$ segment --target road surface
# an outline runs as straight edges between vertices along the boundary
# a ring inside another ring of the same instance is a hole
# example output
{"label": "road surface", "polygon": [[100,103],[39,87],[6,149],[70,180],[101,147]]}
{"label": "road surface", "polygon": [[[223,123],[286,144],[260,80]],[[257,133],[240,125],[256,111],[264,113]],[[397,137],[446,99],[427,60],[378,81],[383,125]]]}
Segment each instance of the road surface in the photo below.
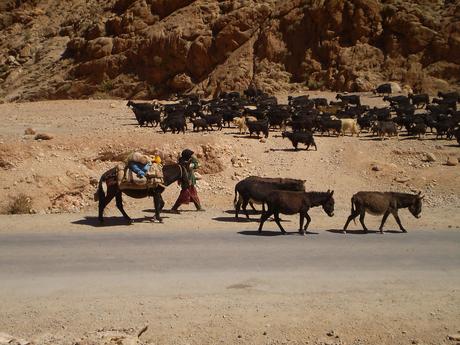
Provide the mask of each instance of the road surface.
{"label": "road surface", "polygon": [[[444,343],[447,334],[457,331],[460,319],[460,231],[451,229],[434,231],[413,229],[407,234],[392,232],[382,235],[375,233],[365,235],[357,231],[344,235],[334,230],[322,231],[302,237],[294,233],[283,237],[272,224],[261,237],[254,230],[254,223],[229,223],[206,226],[199,230],[183,229],[193,220],[193,216],[184,216],[185,223],[177,221],[167,226],[141,223],[130,226],[95,227],[79,220],[79,215],[68,216],[4,217],[0,236],[0,331],[30,337],[45,333],[76,335],[99,328],[151,326],[145,336],[146,341],[169,344],[205,344],[242,342],[249,344],[323,342],[403,344],[413,342]],[[339,338],[326,336],[331,329]]]}

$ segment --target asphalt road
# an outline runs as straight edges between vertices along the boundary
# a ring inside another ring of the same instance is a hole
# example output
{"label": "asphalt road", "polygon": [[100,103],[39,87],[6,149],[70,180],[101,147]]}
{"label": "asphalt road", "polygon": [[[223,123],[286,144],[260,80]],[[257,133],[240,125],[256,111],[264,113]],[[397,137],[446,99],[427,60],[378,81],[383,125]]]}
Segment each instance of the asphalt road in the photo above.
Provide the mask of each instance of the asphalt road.
{"label": "asphalt road", "polygon": [[283,291],[288,284],[290,292],[297,288],[301,291],[305,278],[311,290],[316,285],[331,281],[352,285],[358,280],[369,283],[386,278],[409,280],[425,279],[431,281],[445,278],[458,280],[460,267],[460,231],[455,230],[419,231],[413,230],[409,233],[362,234],[358,231],[346,235],[327,231],[302,237],[294,233],[284,236],[275,231],[265,232],[263,237],[252,230],[243,230],[239,232],[220,230],[191,231],[176,229],[165,231],[109,231],[93,229],[89,231],[50,233],[42,232],[0,233],[0,296],[9,292],[35,294],[52,289],[73,288],[78,280],[78,286],[88,286],[93,291],[123,288],[113,283],[123,277],[126,289],[132,284],[149,285],[149,293],[175,293],[178,284],[189,291],[203,291],[203,282],[207,282],[205,290],[212,292],[250,278],[268,280],[271,289]]}
{"label": "asphalt road", "polygon": [[[265,344],[264,331],[281,343],[287,343],[287,339],[318,339],[333,326],[341,331],[341,337],[349,342],[394,344],[396,339],[403,338],[400,343],[410,343],[411,339],[421,339],[428,343],[437,343],[458,325],[460,314],[457,307],[460,302],[460,233],[459,229],[439,230],[411,230],[406,234],[395,232],[363,234],[356,230],[344,235],[335,230],[319,230],[304,237],[297,234],[281,235],[273,224],[267,224],[268,231],[260,235],[254,230],[256,223],[212,223],[189,230],[189,224],[171,219],[168,225],[159,225],[141,221],[130,228],[114,220],[109,227],[97,228],[92,221],[79,220],[77,216],[43,216],[39,217],[4,217],[0,231],[0,331],[31,337],[38,334],[65,333],[77,337],[84,332],[100,328],[140,326],[147,323],[156,327],[146,337],[155,343],[173,344],[192,343],[209,344],[234,342],[237,331],[250,344]],[[194,214],[184,218],[192,223]],[[290,229],[296,225],[294,221],[288,224]]]}

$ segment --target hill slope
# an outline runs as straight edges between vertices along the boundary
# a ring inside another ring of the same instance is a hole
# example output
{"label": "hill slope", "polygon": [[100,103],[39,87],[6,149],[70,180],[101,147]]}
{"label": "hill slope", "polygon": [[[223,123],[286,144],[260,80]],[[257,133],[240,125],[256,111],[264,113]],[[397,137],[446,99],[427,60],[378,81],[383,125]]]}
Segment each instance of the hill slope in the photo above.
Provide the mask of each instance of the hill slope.
{"label": "hill slope", "polygon": [[8,100],[23,100],[104,96],[131,98],[160,97],[187,91],[199,92],[208,96],[224,90],[243,90],[251,83],[269,92],[287,91],[302,88],[348,91],[368,91],[381,81],[395,80],[411,86],[414,90],[432,92],[437,90],[460,89],[460,0],[422,0],[411,1],[393,0],[303,0],[281,1],[238,0],[234,1],[200,0],[125,0],[87,1],[11,0],[0,4],[0,96]]}

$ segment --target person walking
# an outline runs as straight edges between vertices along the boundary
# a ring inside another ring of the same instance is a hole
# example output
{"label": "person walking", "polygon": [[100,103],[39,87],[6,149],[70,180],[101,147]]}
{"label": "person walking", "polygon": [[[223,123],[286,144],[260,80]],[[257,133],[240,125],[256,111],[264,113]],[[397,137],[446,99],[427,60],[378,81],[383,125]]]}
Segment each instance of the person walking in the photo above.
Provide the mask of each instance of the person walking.
{"label": "person walking", "polygon": [[185,170],[188,175],[186,179],[182,179],[181,186],[181,191],[179,196],[171,210],[171,211],[175,213],[179,213],[178,208],[183,204],[188,204],[189,202],[193,202],[195,206],[197,211],[204,211],[201,205],[197,192],[195,185],[196,185],[196,177],[193,171],[199,168],[199,163],[192,150],[188,149],[182,150],[182,152],[178,162]]}

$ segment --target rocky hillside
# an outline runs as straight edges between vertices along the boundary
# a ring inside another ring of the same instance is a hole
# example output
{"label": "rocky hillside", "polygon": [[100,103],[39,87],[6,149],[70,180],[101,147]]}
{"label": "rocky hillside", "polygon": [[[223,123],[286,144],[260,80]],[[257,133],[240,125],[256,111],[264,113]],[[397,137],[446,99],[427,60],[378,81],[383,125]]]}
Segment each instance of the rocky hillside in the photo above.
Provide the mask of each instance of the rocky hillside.
{"label": "rocky hillside", "polygon": [[0,3],[0,97],[6,101],[21,100],[98,97],[148,98],[192,91],[208,96],[224,90],[243,90],[251,84],[271,93],[309,88],[343,91],[368,91],[380,82],[392,80],[407,84],[417,91],[433,92],[439,90],[460,89],[460,0],[235,0],[231,1],[205,0],[72,0],[62,1],[40,0],[8,0]]}

